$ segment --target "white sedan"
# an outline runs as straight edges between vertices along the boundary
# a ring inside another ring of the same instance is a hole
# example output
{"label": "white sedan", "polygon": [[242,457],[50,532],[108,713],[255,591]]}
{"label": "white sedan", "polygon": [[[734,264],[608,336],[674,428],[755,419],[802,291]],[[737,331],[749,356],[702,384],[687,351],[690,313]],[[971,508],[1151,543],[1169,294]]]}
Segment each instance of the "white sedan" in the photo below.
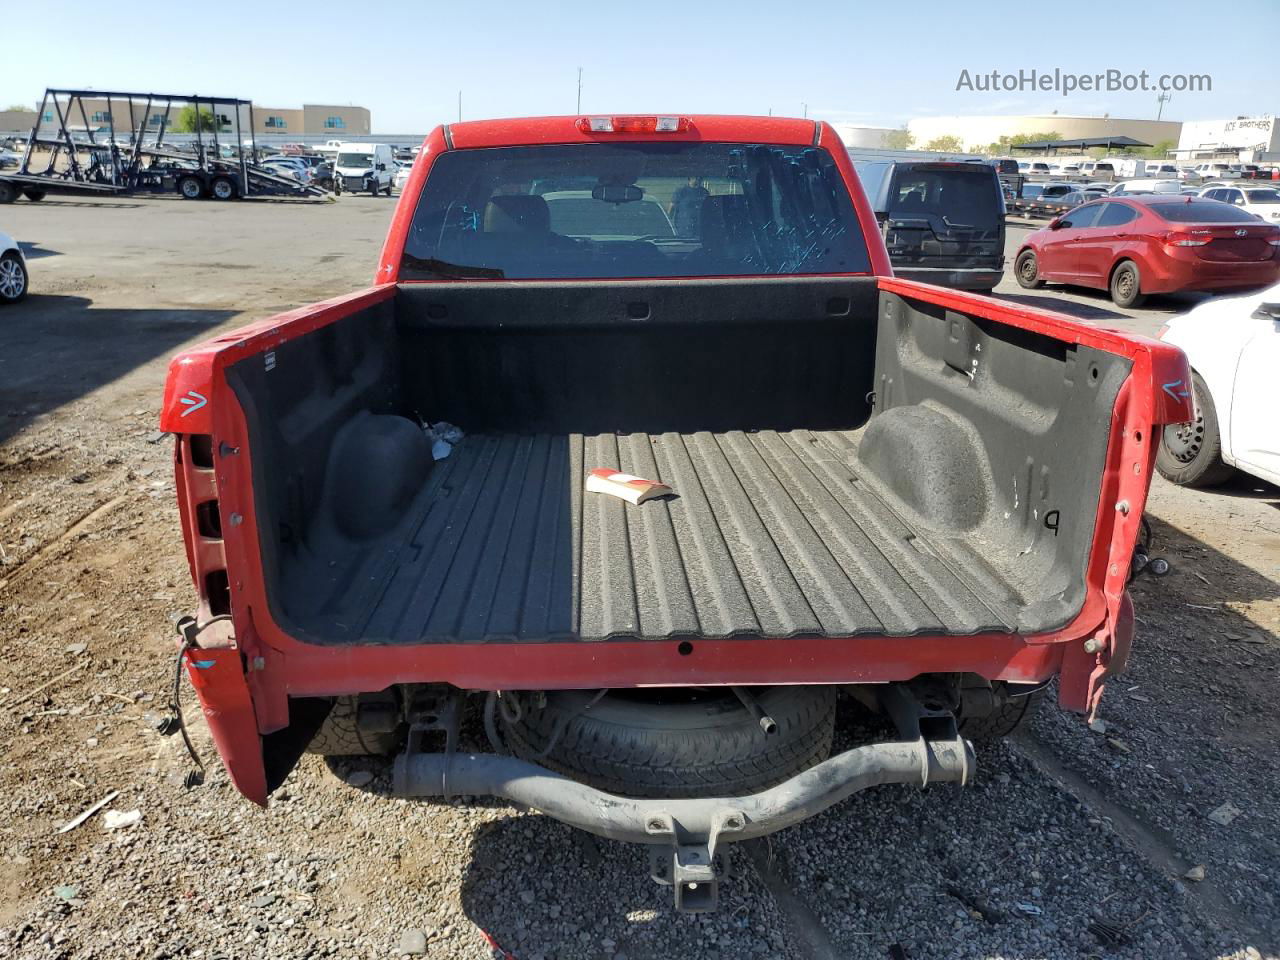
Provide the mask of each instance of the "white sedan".
{"label": "white sedan", "polygon": [[1162,340],[1182,348],[1191,364],[1195,422],[1165,426],[1155,463],[1164,478],[1181,485],[1207,487],[1225,482],[1238,470],[1280,485],[1280,421],[1274,413],[1279,395],[1275,370],[1280,369],[1280,283],[1256,294],[1212,299],[1171,320],[1160,334]]}
{"label": "white sedan", "polygon": [[397,191],[403,190],[412,172],[413,162],[411,161],[400,163],[394,178],[394,186]]}
{"label": "white sedan", "polygon": [[25,298],[28,292],[29,278],[24,255],[16,242],[8,235],[0,233],[0,304],[15,303]]}
{"label": "white sedan", "polygon": [[1280,189],[1268,186],[1253,187],[1233,184],[1233,185],[1216,185],[1202,190],[1199,196],[1232,204],[1269,222],[1280,223]]}

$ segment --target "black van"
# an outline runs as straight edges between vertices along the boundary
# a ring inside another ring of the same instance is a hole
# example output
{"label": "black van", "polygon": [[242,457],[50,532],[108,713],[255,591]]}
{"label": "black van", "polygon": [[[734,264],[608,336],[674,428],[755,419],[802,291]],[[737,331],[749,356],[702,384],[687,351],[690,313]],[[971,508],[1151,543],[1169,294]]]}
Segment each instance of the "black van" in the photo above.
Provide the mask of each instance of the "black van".
{"label": "black van", "polygon": [[880,225],[896,275],[939,285],[989,293],[1003,278],[1005,229],[1003,196],[997,171],[990,163],[925,160],[867,160],[853,157],[854,165]]}

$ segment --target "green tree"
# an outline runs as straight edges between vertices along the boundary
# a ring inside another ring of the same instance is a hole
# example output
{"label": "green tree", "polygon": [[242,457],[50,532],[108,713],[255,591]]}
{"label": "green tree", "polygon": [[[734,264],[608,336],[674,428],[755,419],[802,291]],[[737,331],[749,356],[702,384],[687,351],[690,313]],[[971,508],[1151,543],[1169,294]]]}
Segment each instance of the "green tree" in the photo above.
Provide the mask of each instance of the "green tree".
{"label": "green tree", "polygon": [[916,141],[914,135],[905,127],[882,134],[882,147],[886,149],[901,150],[910,150]]}
{"label": "green tree", "polygon": [[1152,158],[1161,159],[1165,158],[1168,153],[1176,147],[1176,141],[1169,139],[1164,139],[1159,141],[1145,151],[1146,155]]}
{"label": "green tree", "polygon": [[925,144],[923,149],[931,151],[956,153],[964,151],[964,143],[962,137],[955,135],[942,135],[932,139]]}
{"label": "green tree", "polygon": [[[181,109],[173,125],[174,132],[192,133],[197,131],[196,108],[191,104]],[[199,131],[215,131],[215,119],[213,113],[202,108],[199,112]]]}
{"label": "green tree", "polygon": [[1062,139],[1062,135],[1057,130],[1051,130],[1043,132],[1024,134],[1016,134],[1008,137],[1008,142],[1010,147],[1034,142],[1058,140]]}
{"label": "green tree", "polygon": [[5,112],[34,112],[34,107],[30,105],[18,104],[12,104],[5,108]]}
{"label": "green tree", "polygon": [[1044,132],[1004,135],[997,140],[987,145],[981,152],[993,155],[1004,155],[1010,153],[1013,147],[1027,143],[1062,139],[1061,133],[1051,130]]}

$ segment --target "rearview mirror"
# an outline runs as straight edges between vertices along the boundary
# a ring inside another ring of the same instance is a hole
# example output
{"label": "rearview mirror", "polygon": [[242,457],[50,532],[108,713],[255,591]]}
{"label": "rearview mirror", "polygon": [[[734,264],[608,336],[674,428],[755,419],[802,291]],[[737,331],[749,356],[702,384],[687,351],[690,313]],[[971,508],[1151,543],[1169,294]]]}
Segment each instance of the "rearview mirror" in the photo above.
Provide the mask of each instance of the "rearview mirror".
{"label": "rearview mirror", "polygon": [[1062,217],[1056,217],[1048,225],[1049,229],[1054,230],[1060,230],[1064,225]]}
{"label": "rearview mirror", "polygon": [[611,203],[635,202],[641,200],[644,194],[643,189],[632,184],[598,184],[592,190],[593,199]]}
{"label": "rearview mirror", "polygon": [[1253,318],[1258,319],[1280,320],[1280,303],[1274,302],[1264,302],[1258,306],[1252,315]]}

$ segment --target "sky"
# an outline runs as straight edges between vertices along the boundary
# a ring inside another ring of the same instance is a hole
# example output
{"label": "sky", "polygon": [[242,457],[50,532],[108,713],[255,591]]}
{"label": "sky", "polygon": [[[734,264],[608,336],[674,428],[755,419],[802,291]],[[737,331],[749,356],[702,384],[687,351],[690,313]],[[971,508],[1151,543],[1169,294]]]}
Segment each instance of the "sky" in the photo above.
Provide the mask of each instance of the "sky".
{"label": "sky", "polygon": [[221,0],[200,16],[136,13],[96,0],[42,0],[39,16],[6,17],[0,39],[0,107],[37,101],[46,86],[237,97],[270,107],[296,107],[304,103],[358,104],[372,110],[373,133],[417,133],[458,118],[459,90],[465,119],[576,113],[578,67],[583,69],[581,108],[584,113],[656,112],[803,115],[846,123],[897,128],[913,117],[934,115],[1060,113],[1155,119],[1158,92],[957,91],[961,75],[1058,70],[1080,74],[1108,71],[1210,75],[1211,92],[1175,92],[1163,108],[1166,120],[1216,119],[1278,112],[1280,98],[1273,72],[1280,1],[1249,3],[1247,18],[1228,31],[1197,29],[1211,23],[1200,0],[1165,0],[1132,20],[1121,5],[1083,0],[1032,8],[1020,3],[857,0],[753,4],[745,1],[556,3],[309,0],[301,4]]}

